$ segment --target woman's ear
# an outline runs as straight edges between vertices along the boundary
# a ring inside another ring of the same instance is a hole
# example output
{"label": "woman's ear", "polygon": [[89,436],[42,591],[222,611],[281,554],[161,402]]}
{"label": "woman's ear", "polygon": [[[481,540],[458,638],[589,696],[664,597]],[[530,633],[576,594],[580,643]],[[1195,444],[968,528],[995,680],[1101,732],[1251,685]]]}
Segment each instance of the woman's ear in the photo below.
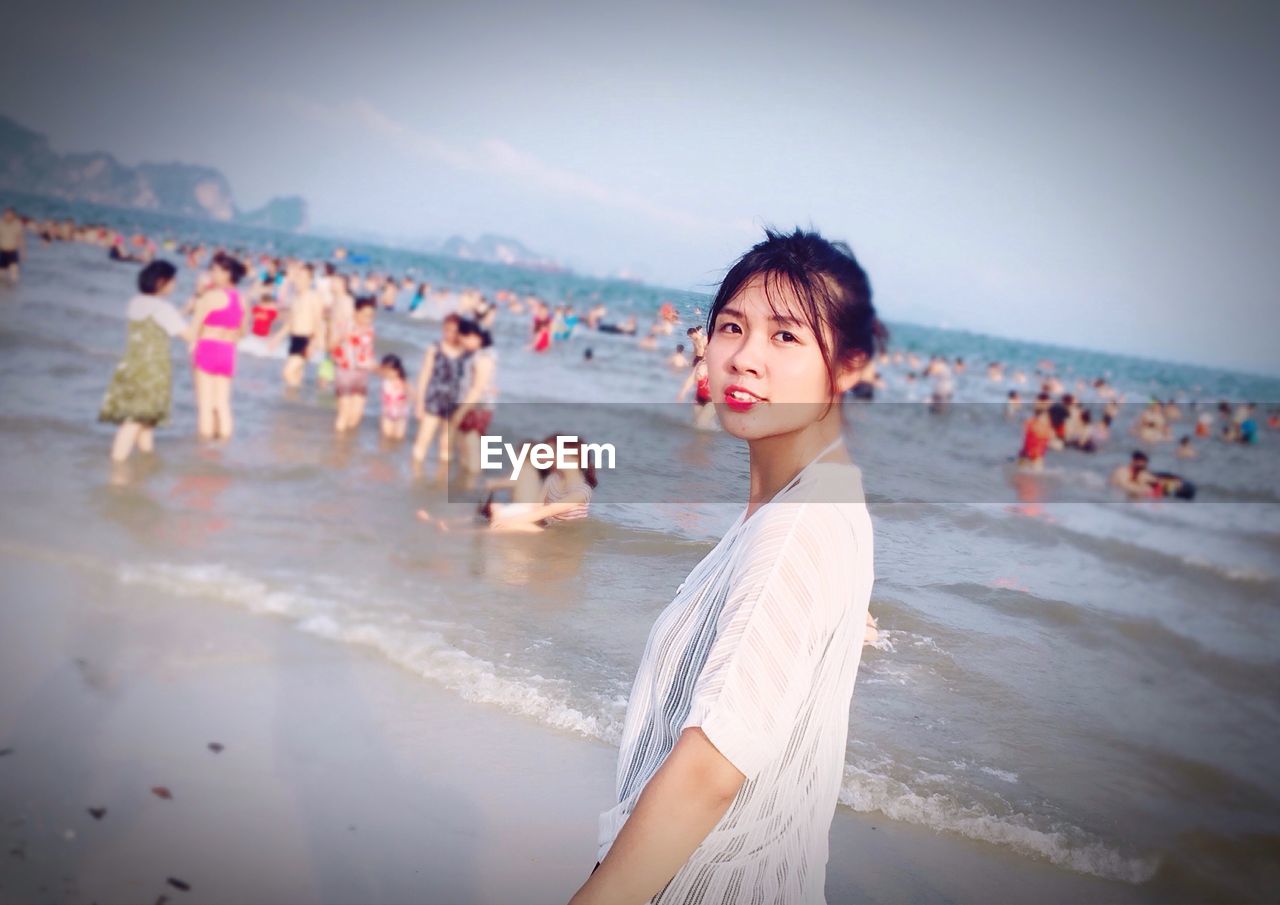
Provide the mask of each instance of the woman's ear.
{"label": "woman's ear", "polygon": [[864,352],[859,350],[846,357],[839,365],[835,375],[835,387],[840,395],[850,390],[857,382],[869,359],[868,355]]}

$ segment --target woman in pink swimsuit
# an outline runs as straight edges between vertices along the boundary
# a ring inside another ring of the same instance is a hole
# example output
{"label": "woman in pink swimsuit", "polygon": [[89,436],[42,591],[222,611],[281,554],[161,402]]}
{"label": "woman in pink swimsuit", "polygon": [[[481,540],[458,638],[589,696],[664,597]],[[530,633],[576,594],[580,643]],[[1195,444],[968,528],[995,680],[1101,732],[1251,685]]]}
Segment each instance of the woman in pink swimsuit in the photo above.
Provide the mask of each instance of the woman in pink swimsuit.
{"label": "woman in pink swimsuit", "polygon": [[245,310],[235,286],[245,275],[245,266],[231,255],[220,253],[211,262],[211,284],[196,300],[194,322],[198,325],[193,352],[193,365],[197,407],[197,423],[199,436],[203,439],[230,439],[233,429],[231,406],[231,380],[234,375],[237,343],[243,334],[245,325]]}

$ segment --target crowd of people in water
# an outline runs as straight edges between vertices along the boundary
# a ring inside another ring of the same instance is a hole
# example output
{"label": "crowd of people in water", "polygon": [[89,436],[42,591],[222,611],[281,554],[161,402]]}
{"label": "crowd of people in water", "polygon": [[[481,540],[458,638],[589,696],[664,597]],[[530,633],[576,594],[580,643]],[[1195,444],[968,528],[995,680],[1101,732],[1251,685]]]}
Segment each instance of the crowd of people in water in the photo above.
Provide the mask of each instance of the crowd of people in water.
{"label": "crowd of people in water", "polygon": [[[127,346],[104,397],[99,420],[118,425],[111,454],[116,463],[154,449],[154,429],[168,419],[172,394],[170,340],[175,337],[189,344],[199,437],[227,441],[234,435],[233,386],[239,349],[254,342],[265,352],[283,350],[282,384],[295,391],[311,376],[317,388],[336,397],[334,431],[343,435],[361,427],[376,374],[380,435],[392,444],[411,438],[411,460],[419,470],[433,451],[445,472],[456,457],[459,469],[474,481],[480,466],[480,438],[489,427],[498,397],[498,362],[491,333],[498,317],[529,318],[528,351],[540,354],[585,332],[628,336],[682,379],[676,400],[692,398],[694,427],[713,430],[717,422],[705,357],[708,338],[701,325],[687,327],[673,351],[660,351],[682,321],[674,305],[663,302],[645,331],[633,313],[614,323],[602,303],[584,310],[509,290],[445,289],[411,278],[345,268],[366,261],[340,247],[324,262],[208,247],[63,220],[31,220],[8,209],[0,220],[0,273],[15,283],[29,233],[43,242],[74,241],[105,247],[111,260],[138,264],[137,293],[127,304]],[[1004,394],[1003,418],[1022,427],[1022,442],[1013,461],[1019,470],[1040,471],[1051,453],[1094,453],[1114,442],[1123,395],[1103,377],[1068,386],[1045,359],[1030,371],[988,362],[981,379]],[[1257,443],[1261,429],[1255,403],[1200,405],[1152,399],[1128,427],[1135,443],[1148,448],[1173,443],[1171,455],[1180,460],[1196,458],[1198,442]],[[481,512],[496,529],[523,530],[586,516],[598,477],[586,467],[527,471],[520,481],[495,483],[494,489],[510,493],[509,503],[487,498]],[[869,402],[894,378],[908,397],[943,413],[955,400],[957,379],[967,371],[965,360],[893,349],[870,359],[848,395]],[[394,312],[439,318],[440,338],[426,348],[414,374],[397,354],[377,355],[378,312]],[[1109,482],[1131,497],[1165,496],[1192,500],[1196,486],[1171,471],[1151,471],[1148,453],[1138,448]],[[195,295],[179,306],[172,301],[178,268],[160,254],[171,255],[198,273]],[[1264,421],[1269,430],[1280,430],[1280,409],[1272,408]],[[419,517],[447,531],[450,523],[420,510]]]}

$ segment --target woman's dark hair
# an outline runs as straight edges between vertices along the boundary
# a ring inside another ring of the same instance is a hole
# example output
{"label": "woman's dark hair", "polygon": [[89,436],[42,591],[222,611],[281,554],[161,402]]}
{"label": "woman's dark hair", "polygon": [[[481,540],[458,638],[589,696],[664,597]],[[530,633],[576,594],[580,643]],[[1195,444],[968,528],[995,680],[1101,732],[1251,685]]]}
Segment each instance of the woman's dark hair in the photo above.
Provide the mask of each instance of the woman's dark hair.
{"label": "woman's dark hair", "polygon": [[218,252],[211,261],[211,265],[218,267],[226,272],[229,276],[233,285],[238,284],[245,274],[246,270],[240,260],[224,252]]}
{"label": "woman's dark hair", "polygon": [[139,273],[137,279],[138,290],[143,294],[150,295],[155,295],[163,284],[174,279],[177,273],[176,267],[166,260],[158,259],[146,265]]}
{"label": "woman's dark hair", "polygon": [[476,321],[465,318],[460,318],[458,322],[458,331],[460,336],[466,336],[483,333],[481,329]]}
{"label": "woman's dark hair", "polygon": [[[594,466],[584,454],[583,449],[587,441],[581,437],[576,437],[577,441],[576,446],[577,453],[578,467],[588,485],[594,490],[598,485],[598,479],[596,475]],[[545,438],[542,443],[553,448],[558,448],[558,440],[561,435],[553,434]],[[544,474],[548,473],[555,468],[549,468]]]}
{"label": "woman's dark hair", "polygon": [[392,354],[386,354],[381,361],[381,366],[385,368],[389,368],[396,372],[402,381],[406,379],[406,373],[402,361],[399,356]]}
{"label": "woman's dark hair", "polygon": [[359,311],[366,308],[376,308],[376,299],[374,296],[365,295],[355,298],[354,305],[354,310]]}
{"label": "woman's dark hair", "polygon": [[813,332],[826,365],[833,391],[837,367],[860,354],[870,358],[885,347],[889,332],[878,319],[871,300],[872,292],[868,278],[847,243],[829,241],[816,233],[797,229],[789,235],[770,228],[765,231],[766,239],[749,250],[730,269],[720,286],[707,316],[707,336],[714,335],[715,320],[723,308],[754,278],[762,275],[767,300],[776,314],[784,304],[779,292],[789,290],[799,303],[799,314]]}

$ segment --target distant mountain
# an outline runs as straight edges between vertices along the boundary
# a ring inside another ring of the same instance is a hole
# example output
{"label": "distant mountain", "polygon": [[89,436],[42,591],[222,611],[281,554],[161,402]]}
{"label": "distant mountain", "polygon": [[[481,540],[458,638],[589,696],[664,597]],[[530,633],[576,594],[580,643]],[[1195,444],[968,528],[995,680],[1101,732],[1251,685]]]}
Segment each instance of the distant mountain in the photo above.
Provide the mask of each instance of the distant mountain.
{"label": "distant mountain", "polygon": [[307,224],[307,203],[300,197],[275,198],[259,209],[245,214],[237,209],[228,180],[218,169],[182,163],[143,163],[136,167],[125,166],[109,154],[101,152],[58,154],[51,149],[45,136],[0,115],[0,187],[73,201],[84,201],[119,207],[142,209],[195,218],[268,227],[279,230],[299,231]]}
{"label": "distant mountain", "polygon": [[565,269],[552,259],[533,252],[517,240],[508,237],[486,234],[472,242],[460,236],[453,236],[443,242],[436,251],[440,254],[470,260],[519,266],[528,268],[559,271]]}
{"label": "distant mountain", "polygon": [[266,205],[255,210],[238,214],[237,221],[246,225],[255,226],[284,231],[299,231],[307,226],[307,203],[301,196],[273,197]]}
{"label": "distant mountain", "polygon": [[531,250],[517,239],[489,234],[483,235],[474,241],[455,235],[446,240],[419,236],[391,235],[373,230],[325,225],[317,225],[309,231],[314,235],[330,237],[341,242],[362,242],[430,254],[488,263],[496,263],[554,272],[568,272],[570,268],[554,259]]}

